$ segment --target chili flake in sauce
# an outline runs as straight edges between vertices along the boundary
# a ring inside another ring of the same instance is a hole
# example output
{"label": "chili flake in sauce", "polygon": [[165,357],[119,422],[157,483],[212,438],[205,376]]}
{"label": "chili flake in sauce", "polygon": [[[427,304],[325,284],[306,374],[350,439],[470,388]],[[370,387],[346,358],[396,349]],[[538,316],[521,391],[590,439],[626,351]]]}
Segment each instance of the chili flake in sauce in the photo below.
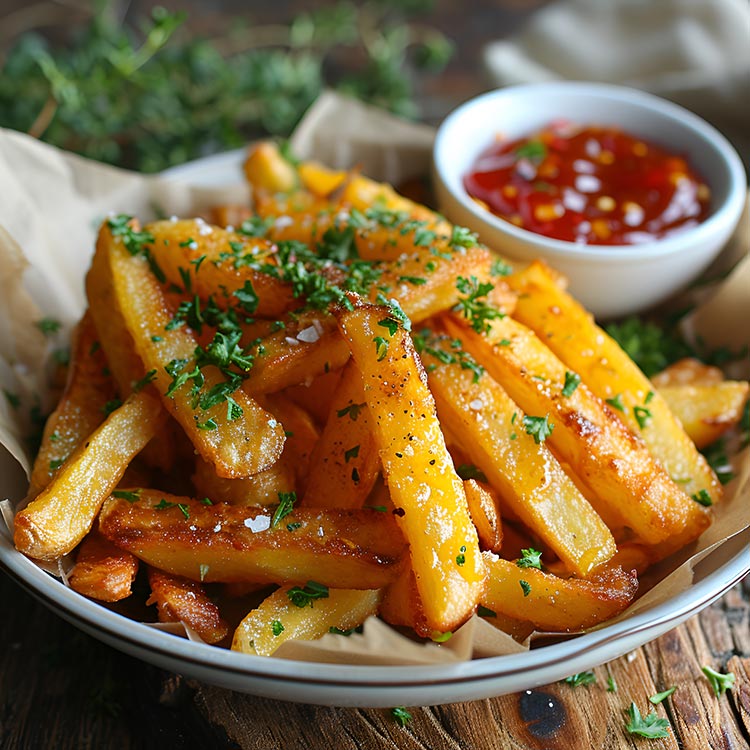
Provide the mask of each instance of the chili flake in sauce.
{"label": "chili flake in sauce", "polygon": [[584,244],[605,245],[639,244],[699,224],[708,214],[710,191],[684,158],[613,127],[579,126],[559,122],[553,123],[532,136],[510,141],[499,141],[482,153],[464,179],[465,190],[480,204],[502,218],[520,227],[552,238]]}

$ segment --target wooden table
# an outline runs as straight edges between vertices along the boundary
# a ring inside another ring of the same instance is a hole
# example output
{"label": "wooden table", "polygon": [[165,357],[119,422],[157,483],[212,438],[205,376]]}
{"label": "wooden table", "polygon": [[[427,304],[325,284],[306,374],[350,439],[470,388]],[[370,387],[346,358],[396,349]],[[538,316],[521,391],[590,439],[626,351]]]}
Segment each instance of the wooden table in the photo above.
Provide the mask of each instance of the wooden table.
{"label": "wooden table", "polygon": [[[71,749],[120,750],[147,748],[174,750],[241,748],[246,749],[417,750],[556,749],[684,748],[688,750],[750,749],[750,578],[710,608],[651,644],[596,670],[597,683],[575,689],[561,682],[526,693],[470,703],[412,709],[413,721],[402,729],[386,710],[340,709],[291,704],[246,696],[172,675],[106,647],[57,618],[0,573],[0,749],[5,750]],[[483,43],[512,30],[538,1],[507,2],[504,10],[491,0],[477,0],[469,7],[440,1],[433,21],[456,40],[460,53],[443,76],[429,81],[419,93],[425,119],[435,123],[454,105],[483,89],[478,55]],[[641,740],[625,733],[625,710],[633,700],[645,714],[648,696],[677,684],[677,692],[656,710],[670,721],[672,732],[665,740]],[[736,673],[738,687],[731,693],[717,700],[699,669],[703,664]],[[279,0],[272,6],[252,6],[261,21],[287,17],[309,3]],[[178,3],[195,14],[214,6],[205,0]],[[233,0],[216,4],[227,14],[243,4]],[[141,12],[151,2],[133,0],[129,13]],[[8,0],[11,10],[25,6],[25,0]],[[617,683],[617,692],[606,691],[609,676]]]}

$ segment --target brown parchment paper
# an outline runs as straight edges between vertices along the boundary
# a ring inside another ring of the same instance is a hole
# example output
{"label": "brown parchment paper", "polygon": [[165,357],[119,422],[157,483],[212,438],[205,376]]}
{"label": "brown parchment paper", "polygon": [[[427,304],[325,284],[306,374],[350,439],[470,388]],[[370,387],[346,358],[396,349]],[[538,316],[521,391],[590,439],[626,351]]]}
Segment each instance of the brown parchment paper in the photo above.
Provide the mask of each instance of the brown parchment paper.
{"label": "brown parchment paper", "polygon": [[[45,376],[53,350],[66,344],[71,329],[84,310],[83,279],[91,258],[98,224],[110,213],[131,213],[146,221],[155,218],[155,206],[168,215],[190,216],[209,205],[249,200],[240,172],[226,185],[215,187],[192,185],[161,176],[144,176],[96,163],[54,148],[22,134],[0,128],[0,388],[21,397],[21,405],[15,408],[7,398],[0,398],[0,498],[9,498],[0,515],[0,533],[9,533],[12,526],[11,509],[24,495],[32,458],[27,454],[23,438],[33,406],[49,407]],[[375,179],[394,183],[429,173],[433,129],[406,121],[327,92],[316,102],[293,135],[292,148],[301,159],[313,158],[337,168],[357,167]],[[286,642],[275,654],[282,658],[357,664],[436,664],[518,652],[528,648],[476,616],[441,644],[417,642],[374,618],[366,621],[363,633],[344,638],[329,634],[316,642]],[[706,301],[689,319],[689,328],[710,344],[738,347],[750,344],[748,289],[750,239],[741,227],[716,265],[724,271],[739,263],[720,285],[700,291]],[[691,585],[693,564],[750,525],[750,456],[747,451],[735,459],[738,477],[728,486],[725,499],[717,509],[714,524],[678,562],[660,572],[660,579],[618,619],[670,599]],[[62,321],[60,332],[46,338],[33,323],[48,315]]]}

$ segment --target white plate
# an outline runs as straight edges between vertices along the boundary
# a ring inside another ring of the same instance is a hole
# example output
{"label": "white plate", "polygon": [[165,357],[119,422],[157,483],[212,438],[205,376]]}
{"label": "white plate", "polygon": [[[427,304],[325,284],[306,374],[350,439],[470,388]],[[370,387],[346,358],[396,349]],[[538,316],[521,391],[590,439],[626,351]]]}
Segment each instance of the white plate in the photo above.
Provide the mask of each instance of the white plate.
{"label": "white plate", "polygon": [[[664,603],[641,612],[631,618],[569,640],[522,653],[437,666],[361,666],[311,663],[246,655],[182,639],[131,620],[74,592],[16,551],[8,535],[0,532],[0,567],[41,602],[85,632],[122,651],[169,670],[233,690],[286,700],[341,706],[386,707],[397,705],[428,705],[485,698],[539,686],[591,668],[619,656],[670,630],[717,599],[750,571],[750,529],[730,539],[696,566],[694,584],[687,590]],[[166,172],[172,178],[212,186],[237,182],[243,154],[242,150],[204,159]],[[17,469],[7,456],[0,456],[0,497],[11,496]]]}

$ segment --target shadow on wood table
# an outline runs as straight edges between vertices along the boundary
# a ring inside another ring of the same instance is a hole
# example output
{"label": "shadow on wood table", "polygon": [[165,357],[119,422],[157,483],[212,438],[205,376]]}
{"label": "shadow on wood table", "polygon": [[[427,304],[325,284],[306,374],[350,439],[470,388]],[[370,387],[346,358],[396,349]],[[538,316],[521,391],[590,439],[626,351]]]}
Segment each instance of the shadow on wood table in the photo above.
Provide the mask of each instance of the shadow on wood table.
{"label": "shadow on wood table", "polygon": [[[81,633],[42,607],[5,576],[0,574],[0,601],[4,602],[0,624],[0,747],[4,750],[128,750],[158,748],[162,750],[274,750],[542,750],[619,750],[623,747],[698,750],[747,750],[750,746],[750,578],[734,588],[711,608],[641,649],[595,670],[596,683],[574,687],[564,682],[496,699],[409,710],[413,718],[403,729],[387,709],[340,709],[288,703],[249,696],[176,677],[118,652]],[[647,697],[675,685],[678,690],[654,710],[671,723],[667,739],[649,740],[627,734],[625,710],[633,700],[644,715],[652,708]],[[704,664],[736,674],[735,690],[717,699],[700,670]]]}

